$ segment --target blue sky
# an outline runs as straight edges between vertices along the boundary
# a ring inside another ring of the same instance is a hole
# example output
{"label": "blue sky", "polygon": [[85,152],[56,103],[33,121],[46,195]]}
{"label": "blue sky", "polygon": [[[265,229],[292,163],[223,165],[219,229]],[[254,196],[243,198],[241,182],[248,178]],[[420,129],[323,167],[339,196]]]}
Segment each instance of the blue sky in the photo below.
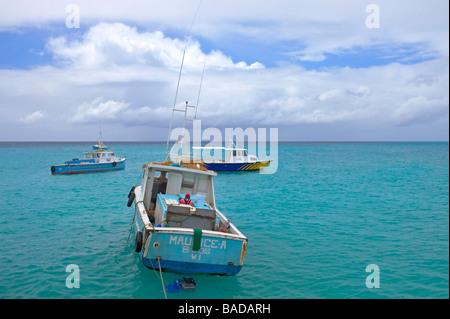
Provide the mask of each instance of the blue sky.
{"label": "blue sky", "polygon": [[[448,1],[326,1],[228,1],[202,0],[190,35],[178,103],[188,100],[196,100],[203,62],[207,61],[199,111],[204,127],[278,127],[280,140],[356,140],[367,141],[392,140],[448,140]],[[96,140],[98,121],[102,121],[105,140],[166,140],[182,51],[199,1],[133,1],[132,5],[125,1],[46,1],[18,1],[11,5],[0,4],[0,110],[4,116],[0,119],[0,141],[39,140]],[[66,28],[66,7],[74,3],[80,10],[80,28]],[[380,28],[367,28],[367,7],[370,3],[378,4]]]}
{"label": "blue sky", "polygon": [[0,32],[1,53],[0,68],[19,69],[27,69],[35,66],[51,64],[52,62],[52,57],[44,52],[45,48],[46,40],[49,36],[48,30],[44,30],[31,28],[23,28],[20,33],[14,31],[10,32],[6,31]]}
{"label": "blue sky", "polygon": [[[284,63],[293,63],[301,66],[309,70],[321,69],[333,67],[344,67],[361,68],[384,65],[392,63],[414,64],[440,57],[438,52],[432,52],[428,55],[423,56],[419,54],[423,49],[424,43],[399,43],[384,47],[377,45],[351,48],[335,53],[324,53],[325,58],[320,61],[301,61],[292,56],[289,52],[305,48],[305,45],[293,40],[279,41],[275,43],[262,43],[255,39],[244,34],[230,34],[220,42],[208,39],[201,36],[195,38],[201,45],[203,51],[219,50],[234,60],[249,62],[256,59],[270,69]],[[30,27],[25,27],[14,30],[0,32],[1,53],[0,68],[23,69],[46,65],[54,65],[52,54],[45,48],[49,38],[64,36],[73,41],[81,38],[93,25],[83,25],[76,29],[69,29],[64,25],[53,23],[44,28]],[[162,29],[167,37],[183,39],[186,35],[179,31]],[[141,33],[151,29],[135,25]]]}

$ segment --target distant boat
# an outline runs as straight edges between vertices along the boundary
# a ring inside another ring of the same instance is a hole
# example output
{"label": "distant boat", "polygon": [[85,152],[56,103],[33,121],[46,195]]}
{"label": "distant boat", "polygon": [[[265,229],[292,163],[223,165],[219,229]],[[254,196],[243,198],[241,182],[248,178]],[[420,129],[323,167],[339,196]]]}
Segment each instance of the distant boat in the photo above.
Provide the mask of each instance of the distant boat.
{"label": "distant boat", "polygon": [[55,165],[51,166],[51,171],[52,175],[71,174],[89,173],[98,172],[104,172],[108,171],[121,170],[125,169],[125,164],[126,158],[117,157],[106,145],[99,141],[93,147],[93,151],[85,152],[85,157],[82,159],[76,158],[67,161],[63,164]]}
{"label": "distant boat", "polygon": [[100,141],[98,142],[93,146],[93,150],[96,151],[104,151],[108,150],[108,147],[101,142]]}
{"label": "distant boat", "polygon": [[231,140],[228,147],[193,147],[193,150],[216,150],[225,151],[225,160],[221,159],[203,159],[202,162],[207,169],[215,171],[253,171],[262,169],[270,164],[271,160],[267,160],[263,161],[259,160],[256,155],[248,155],[247,150],[243,148],[237,148]]}

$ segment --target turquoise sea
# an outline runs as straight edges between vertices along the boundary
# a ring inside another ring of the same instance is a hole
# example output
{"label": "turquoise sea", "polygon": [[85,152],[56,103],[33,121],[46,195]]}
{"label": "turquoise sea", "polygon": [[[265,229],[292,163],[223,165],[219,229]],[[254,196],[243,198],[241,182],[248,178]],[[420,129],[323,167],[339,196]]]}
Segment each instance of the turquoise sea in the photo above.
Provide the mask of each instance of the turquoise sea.
{"label": "turquoise sea", "polygon": [[[280,143],[278,151],[278,171],[272,175],[244,172],[219,173],[214,182],[217,205],[249,239],[244,266],[239,274],[231,277],[193,275],[197,284],[195,292],[166,293],[168,298],[244,299],[249,298],[293,299],[330,298],[449,298],[449,143]],[[130,232],[134,210],[126,206],[129,189],[140,182],[142,163],[164,160],[165,143],[106,143],[116,154],[127,157],[126,169],[122,171],[64,176],[51,176],[50,166],[81,155],[92,148],[92,143],[0,143],[0,298],[164,298],[161,282],[156,272],[143,266],[134,250],[134,239]],[[72,264],[78,265],[80,275],[79,288],[68,288],[66,267]],[[376,264],[379,269],[379,288],[368,288],[366,266]],[[163,273],[165,284],[183,275]]]}

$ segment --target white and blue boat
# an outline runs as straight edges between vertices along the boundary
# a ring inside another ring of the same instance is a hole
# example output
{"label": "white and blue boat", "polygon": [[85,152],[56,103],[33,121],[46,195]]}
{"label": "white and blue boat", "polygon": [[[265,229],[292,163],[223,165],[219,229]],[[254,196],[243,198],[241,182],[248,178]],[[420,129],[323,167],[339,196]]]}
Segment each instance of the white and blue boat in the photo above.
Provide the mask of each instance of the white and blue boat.
{"label": "white and blue boat", "polygon": [[201,161],[207,169],[215,171],[254,171],[263,169],[271,163],[271,160],[259,160],[256,155],[250,155],[245,148],[237,148],[231,140],[228,147],[193,147],[194,152],[197,150],[202,152],[205,151],[210,152],[211,150],[215,152],[217,151],[224,152],[225,158],[213,158],[207,159],[201,156]]}
{"label": "white and blue boat", "polygon": [[[206,169],[202,163],[195,163],[186,152],[187,146],[184,134],[187,121],[195,120],[187,117],[188,109],[197,107],[189,105],[187,101],[184,109],[177,108],[176,104],[185,51],[184,52],[172,112],[172,116],[166,148],[166,160],[161,163],[155,162],[144,164],[141,185],[131,189],[128,195],[128,208],[134,203],[135,252],[139,254],[141,260],[146,267],[156,270],[180,273],[222,275],[235,275],[240,271],[243,265],[248,240],[227,217],[220,212],[216,204],[213,180],[217,173],[213,171]],[[175,112],[184,112],[183,130],[170,152],[168,150],[173,120]],[[188,193],[194,205],[186,204],[183,200]]]}
{"label": "white and blue boat", "polygon": [[99,141],[93,147],[92,151],[83,153],[85,154],[83,159],[76,158],[67,161],[63,164],[55,165],[51,166],[51,171],[52,175],[71,174],[102,172],[120,170],[125,169],[126,158],[117,157],[106,145]]}
{"label": "white and blue boat", "polygon": [[[217,208],[214,194],[213,179],[216,173],[206,169],[201,164],[164,162],[162,163],[148,163],[143,166],[144,171],[141,185],[132,188],[129,194],[128,207],[135,201],[135,250],[146,267],[157,270],[180,273],[223,275],[236,275],[242,268],[248,240]],[[184,198],[186,194],[190,194],[191,199],[195,204],[194,206],[182,204],[179,199]]]}

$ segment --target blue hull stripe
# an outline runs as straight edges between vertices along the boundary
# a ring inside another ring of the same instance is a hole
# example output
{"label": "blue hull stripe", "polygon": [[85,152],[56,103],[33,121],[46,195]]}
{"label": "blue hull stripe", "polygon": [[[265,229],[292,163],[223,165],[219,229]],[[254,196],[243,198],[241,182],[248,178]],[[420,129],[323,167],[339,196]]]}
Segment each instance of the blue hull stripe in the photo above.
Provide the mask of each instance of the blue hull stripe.
{"label": "blue hull stripe", "polygon": [[[242,266],[229,265],[209,264],[205,264],[189,262],[181,262],[166,260],[161,259],[160,262],[162,271],[176,272],[183,273],[207,274],[216,275],[227,275],[229,276],[237,274],[241,270]],[[146,267],[153,269],[159,270],[159,264],[156,259],[142,258],[143,262]]]}
{"label": "blue hull stripe", "polygon": [[[262,163],[260,162],[253,162],[251,163],[204,163],[207,169],[215,171],[231,171],[252,170],[257,170],[261,168],[260,165],[255,165],[258,163]],[[267,165],[262,165],[263,167]]]}
{"label": "blue hull stripe", "polygon": [[206,168],[210,170],[217,171],[236,171],[238,170],[245,165],[247,165],[248,164],[240,163],[231,163],[226,164],[220,163],[205,163]]}
{"label": "blue hull stripe", "polygon": [[65,174],[77,174],[82,173],[99,172],[119,170],[125,169],[125,161],[120,162],[116,162],[116,166],[113,166],[113,163],[91,164],[73,164],[71,165],[67,164],[61,165],[57,165],[53,166],[55,170],[52,174],[54,175]]}

